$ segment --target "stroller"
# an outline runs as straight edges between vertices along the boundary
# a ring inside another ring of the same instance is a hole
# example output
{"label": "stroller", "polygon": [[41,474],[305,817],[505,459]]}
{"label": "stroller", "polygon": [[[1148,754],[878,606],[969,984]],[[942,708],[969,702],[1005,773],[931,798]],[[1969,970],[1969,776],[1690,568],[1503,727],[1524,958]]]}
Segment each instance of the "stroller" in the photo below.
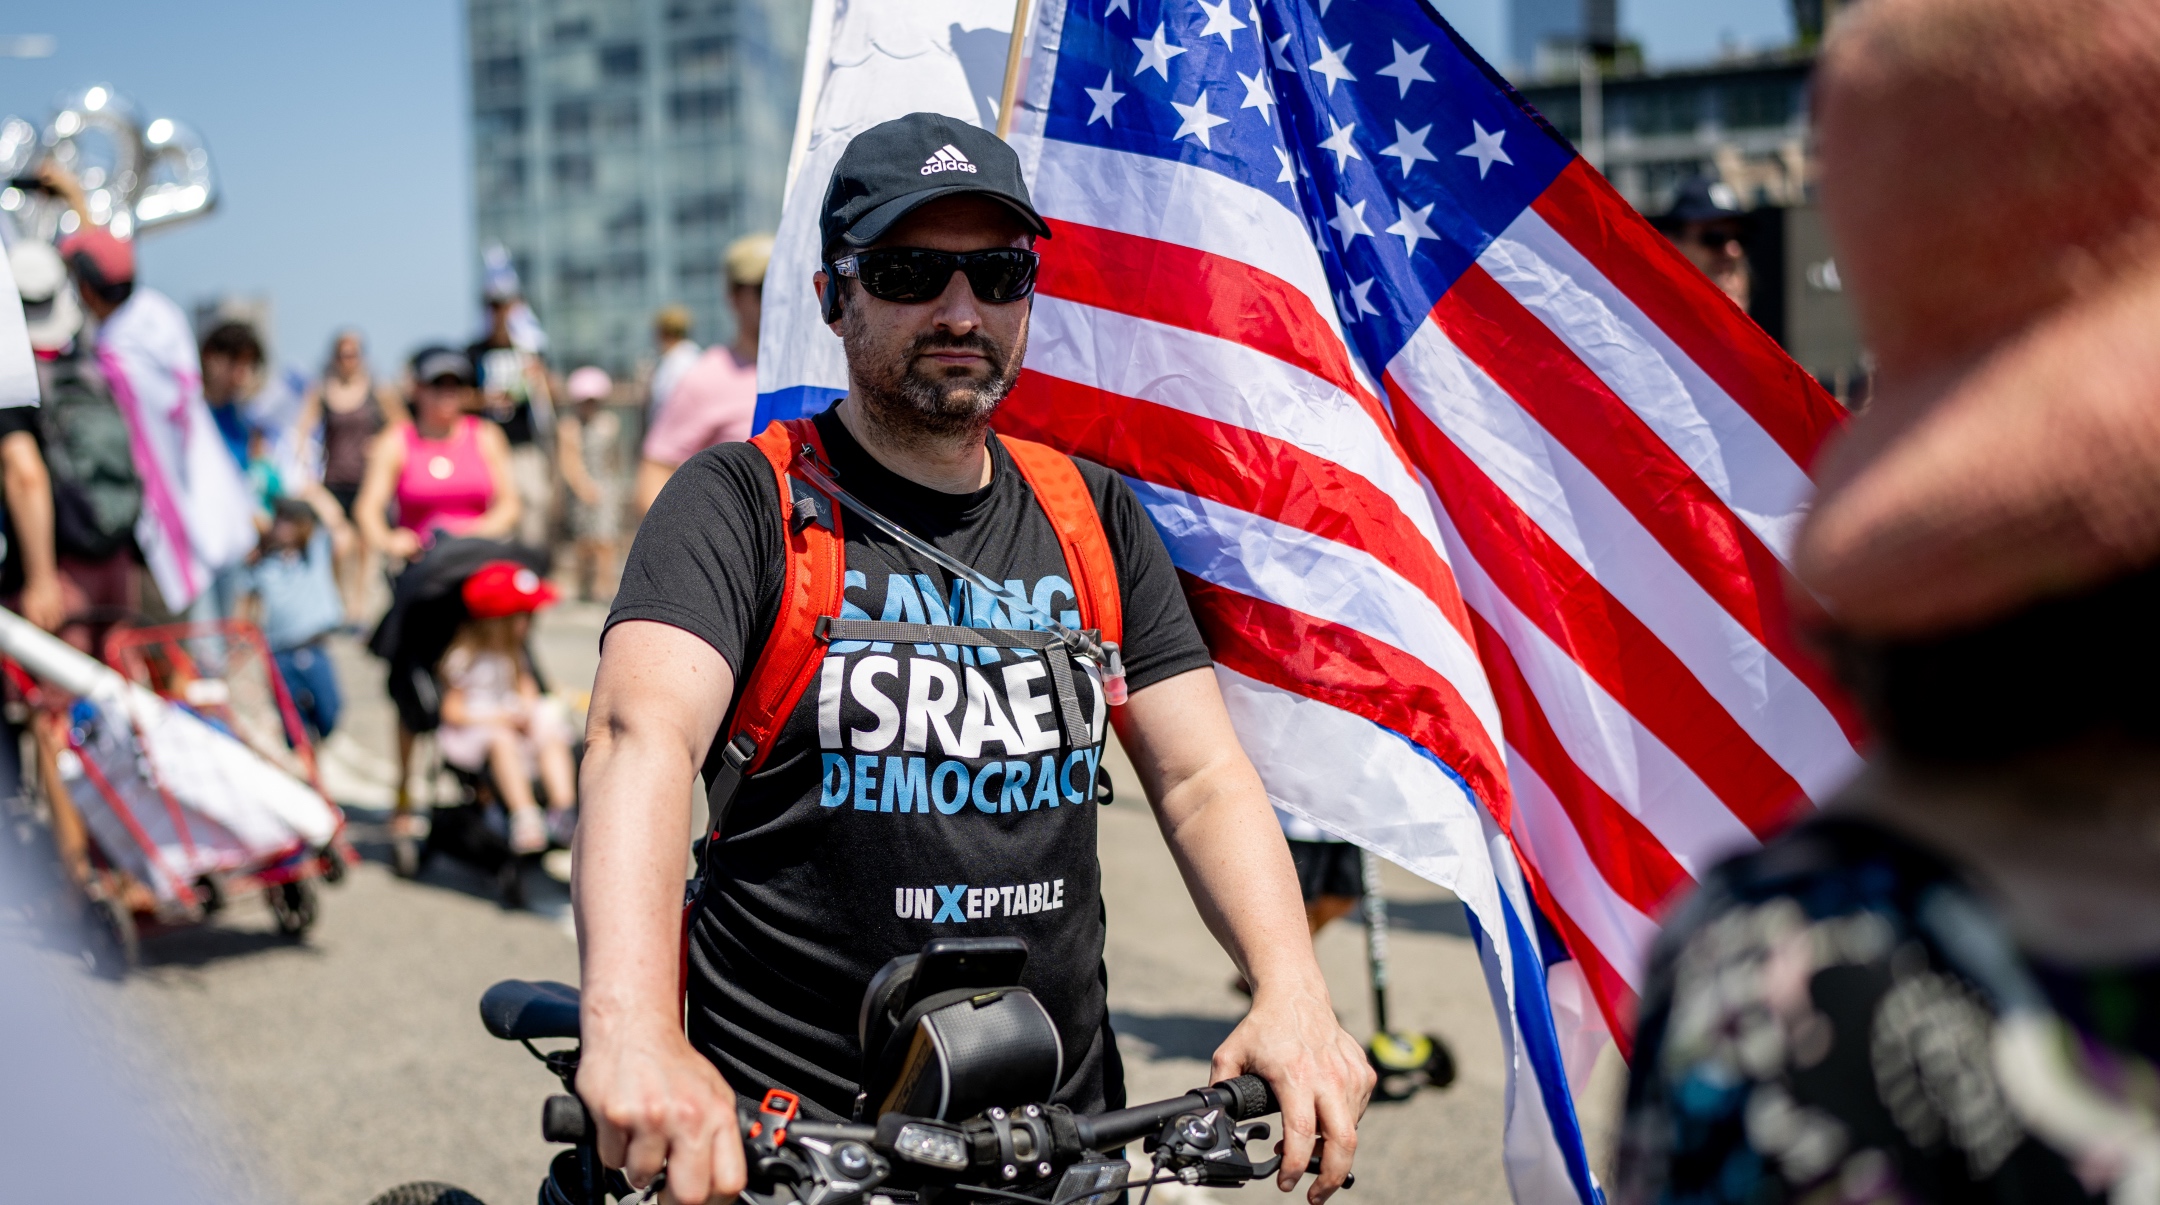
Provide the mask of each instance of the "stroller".
{"label": "stroller", "polygon": [[[403,877],[416,877],[440,854],[493,877],[498,901],[507,909],[525,906],[524,875],[545,853],[514,854],[509,838],[507,813],[490,769],[467,770],[447,763],[430,737],[440,727],[443,691],[435,669],[469,614],[462,595],[463,583],[485,564],[508,559],[545,576],[550,563],[546,552],[507,542],[474,537],[445,537],[395,580],[392,605],[369,640],[369,650],[389,665],[387,688],[405,730],[429,748],[424,775],[430,800],[441,798],[437,785],[447,776],[453,783],[455,803],[433,803],[424,841],[393,840],[393,868]],[[536,782],[534,792],[544,798],[545,788]]]}

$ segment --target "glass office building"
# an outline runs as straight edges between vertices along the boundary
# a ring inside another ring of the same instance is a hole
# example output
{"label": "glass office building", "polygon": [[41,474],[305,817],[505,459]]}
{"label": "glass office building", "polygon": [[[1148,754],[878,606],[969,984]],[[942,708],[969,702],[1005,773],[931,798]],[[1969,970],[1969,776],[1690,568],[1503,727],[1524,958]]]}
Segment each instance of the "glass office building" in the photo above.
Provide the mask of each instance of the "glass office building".
{"label": "glass office building", "polygon": [[506,247],[550,340],[550,359],[562,368],[593,362],[622,377],[649,353],[653,312],[672,301],[690,306],[703,344],[733,337],[721,252],[734,237],[776,226],[798,97],[808,18],[809,0],[467,0],[476,245]]}

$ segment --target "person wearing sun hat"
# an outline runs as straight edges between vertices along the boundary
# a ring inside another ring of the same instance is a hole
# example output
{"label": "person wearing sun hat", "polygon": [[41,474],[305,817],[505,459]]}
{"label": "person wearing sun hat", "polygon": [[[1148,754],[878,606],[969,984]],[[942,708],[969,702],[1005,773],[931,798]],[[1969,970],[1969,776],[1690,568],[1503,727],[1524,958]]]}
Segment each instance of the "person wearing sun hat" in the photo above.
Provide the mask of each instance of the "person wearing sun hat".
{"label": "person wearing sun hat", "polygon": [[[553,841],[566,845],[572,832],[576,794],[570,727],[559,706],[542,696],[526,650],[532,614],[558,601],[557,590],[527,566],[503,559],[482,565],[460,587],[468,616],[443,656],[437,675],[443,689],[438,743],[445,761],[464,770],[489,769],[509,815],[511,846],[518,853],[538,853]],[[544,816],[532,788],[537,777],[547,789],[547,809]]]}
{"label": "person wearing sun hat", "polygon": [[2160,874],[2160,380],[2160,67],[2160,9],[2145,0],[1875,0],[1853,9],[1828,42],[1813,82],[1825,211],[1859,320],[1880,367],[1874,403],[1814,466],[1821,493],[1792,553],[1803,621],[1856,696],[1874,733],[1868,767],[1809,820],[1759,851],[1711,869],[1663,934],[1643,985],[1614,1200],[1800,1200],[2153,1201],[2160,1190]]}

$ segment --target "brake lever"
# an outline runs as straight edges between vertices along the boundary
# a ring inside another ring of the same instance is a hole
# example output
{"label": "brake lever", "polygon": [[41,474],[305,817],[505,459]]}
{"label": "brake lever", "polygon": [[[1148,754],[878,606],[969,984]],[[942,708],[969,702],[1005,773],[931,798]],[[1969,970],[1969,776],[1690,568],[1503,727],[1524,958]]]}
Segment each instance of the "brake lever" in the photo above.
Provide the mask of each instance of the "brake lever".
{"label": "brake lever", "polygon": [[[1281,1153],[1256,1163],[1250,1158],[1248,1143],[1267,1140],[1273,1133],[1267,1122],[1234,1123],[1220,1109],[1179,1115],[1166,1124],[1162,1132],[1147,1143],[1157,1170],[1172,1172],[1184,1184],[1211,1187],[1231,1187],[1274,1177],[1283,1165]],[[1320,1172],[1322,1153],[1317,1146],[1305,1170],[1312,1175]],[[1346,1176],[1342,1188],[1354,1187],[1354,1173]]]}

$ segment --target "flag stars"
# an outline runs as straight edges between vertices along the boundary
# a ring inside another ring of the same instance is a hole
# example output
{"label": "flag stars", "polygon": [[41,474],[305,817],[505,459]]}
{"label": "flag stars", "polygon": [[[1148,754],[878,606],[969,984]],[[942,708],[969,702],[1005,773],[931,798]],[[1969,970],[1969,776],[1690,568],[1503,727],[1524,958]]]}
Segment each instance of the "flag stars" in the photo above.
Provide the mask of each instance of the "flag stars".
{"label": "flag stars", "polygon": [[1399,99],[1406,97],[1410,86],[1415,82],[1434,82],[1434,77],[1423,67],[1423,60],[1430,48],[1429,44],[1412,51],[1406,50],[1400,43],[1391,39],[1395,60],[1388,66],[1380,69],[1375,73],[1380,76],[1395,78],[1399,88]]}
{"label": "flag stars", "polygon": [[1335,201],[1336,216],[1328,220],[1326,224],[1337,231],[1339,246],[1346,249],[1354,238],[1361,235],[1370,237],[1373,233],[1365,221],[1364,212],[1368,202],[1361,199],[1353,205],[1342,194],[1337,194]]}
{"label": "flag stars", "polygon": [[1270,56],[1276,69],[1287,72],[1292,72],[1296,70],[1294,63],[1287,56],[1287,48],[1293,37],[1293,33],[1286,33],[1281,37],[1270,43]]}
{"label": "flag stars", "polygon": [[1248,28],[1246,23],[1239,20],[1230,13],[1232,0],[1222,0],[1220,5],[1211,5],[1205,0],[1198,0],[1199,5],[1207,15],[1206,23],[1200,32],[1202,38],[1212,35],[1220,36],[1228,49],[1235,50],[1232,32]]}
{"label": "flag stars", "polygon": [[1395,121],[1396,142],[1378,151],[1381,155],[1399,158],[1402,176],[1407,179],[1413,166],[1419,161],[1436,162],[1437,157],[1426,148],[1426,140],[1432,128],[1431,124],[1412,132],[1401,121]]}
{"label": "flag stars", "polygon": [[1114,128],[1114,106],[1127,94],[1114,89],[1114,73],[1107,73],[1101,88],[1088,88],[1082,89],[1094,104],[1087,123],[1091,125],[1099,119]]}
{"label": "flag stars", "polygon": [[1429,203],[1420,209],[1413,210],[1404,200],[1397,198],[1398,221],[1386,228],[1385,233],[1400,236],[1404,242],[1406,255],[1414,253],[1416,243],[1422,239],[1433,239],[1438,237],[1429,225],[1428,220],[1436,203]]}
{"label": "flag stars", "polygon": [[1271,147],[1279,161],[1280,171],[1275,183],[1286,183],[1294,185],[1296,176],[1296,168],[1289,153],[1280,145]]}
{"label": "flag stars", "polygon": [[1350,160],[1364,158],[1351,139],[1356,124],[1346,126],[1341,124],[1331,114],[1327,117],[1333,129],[1332,135],[1319,144],[1320,148],[1335,154],[1337,159],[1336,169],[1339,175]]}
{"label": "flag stars", "polygon": [[1370,302],[1369,295],[1376,281],[1373,277],[1364,281],[1352,283],[1348,292],[1337,297],[1343,320],[1353,323],[1359,321],[1361,316],[1379,316],[1379,310]]}
{"label": "flag stars", "polygon": [[1133,16],[1131,8],[1131,0],[1108,0],[1104,10],[1104,19],[1106,23],[1110,16],[1121,11],[1129,17]]}
{"label": "flag stars", "polygon": [[1263,69],[1248,77],[1241,72],[1236,73],[1246,90],[1240,109],[1259,108],[1265,122],[1272,125],[1271,107],[1277,103],[1268,85],[1266,71]]}
{"label": "flag stars", "polygon": [[1172,139],[1194,137],[1204,147],[1211,150],[1210,132],[1214,127],[1229,123],[1229,118],[1209,113],[1207,93],[1203,89],[1194,103],[1189,105],[1172,101],[1172,107],[1180,114],[1181,122]]}
{"label": "flag stars", "polygon": [[1478,162],[1480,179],[1484,179],[1493,163],[1497,162],[1512,166],[1513,162],[1502,146],[1506,130],[1488,131],[1473,119],[1474,139],[1472,143],[1456,152],[1458,156],[1475,158]]}
{"label": "flag stars", "polygon": [[1329,47],[1323,37],[1320,41],[1321,53],[1319,59],[1310,64],[1310,68],[1327,78],[1326,94],[1331,98],[1334,86],[1339,82],[1354,82],[1358,77],[1347,68],[1344,59],[1353,44],[1347,44],[1339,50]]}
{"label": "flag stars", "polygon": [[1165,40],[1166,23],[1159,21],[1157,31],[1149,38],[1135,38],[1131,40],[1141,53],[1141,58],[1132,73],[1135,77],[1152,68],[1167,83],[1169,60],[1187,52],[1185,48],[1172,45]]}

